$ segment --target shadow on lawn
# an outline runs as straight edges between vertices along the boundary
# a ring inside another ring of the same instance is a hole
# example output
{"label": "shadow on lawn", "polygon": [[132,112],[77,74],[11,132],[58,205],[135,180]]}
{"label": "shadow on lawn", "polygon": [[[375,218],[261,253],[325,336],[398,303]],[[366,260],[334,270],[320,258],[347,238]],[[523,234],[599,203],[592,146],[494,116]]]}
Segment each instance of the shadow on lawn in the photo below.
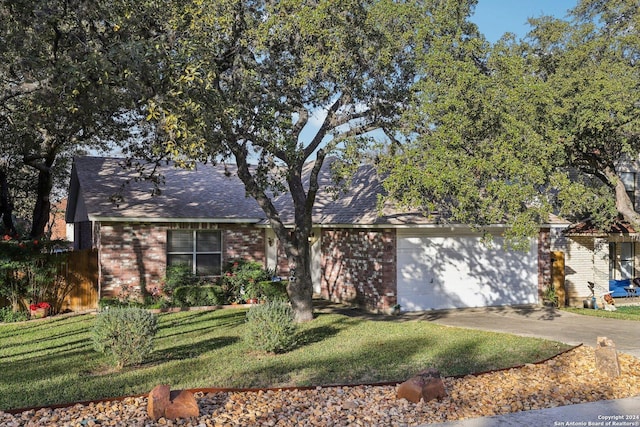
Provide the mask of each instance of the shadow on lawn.
{"label": "shadow on lawn", "polygon": [[182,360],[195,358],[207,352],[218,350],[224,347],[232,345],[241,339],[236,336],[222,336],[224,337],[206,338],[197,342],[181,345],[172,346],[162,350],[157,350],[153,352],[145,365],[157,363],[162,363],[171,360]]}
{"label": "shadow on lawn", "polygon": [[[32,330],[36,330],[41,334],[46,336],[46,330],[61,327],[60,322],[64,322],[65,327],[70,327],[75,324],[80,323],[86,324],[90,318],[87,316],[95,316],[84,314],[71,316],[64,316],[64,315],[48,317],[43,319],[31,320],[20,322],[4,324],[0,324],[0,338],[10,338],[16,336],[23,336],[24,334],[32,332]],[[80,328],[85,326],[83,325],[77,325]]]}
{"label": "shadow on lawn", "polygon": [[[211,330],[214,328],[229,328],[239,326],[244,323],[246,316],[246,312],[242,310],[229,310],[221,315],[213,311],[194,312],[188,316],[177,318],[172,318],[168,321],[164,321],[160,316],[158,338],[165,338],[175,336],[180,336],[186,333]],[[169,330],[177,327],[178,331],[172,334],[163,334],[163,330]]]}

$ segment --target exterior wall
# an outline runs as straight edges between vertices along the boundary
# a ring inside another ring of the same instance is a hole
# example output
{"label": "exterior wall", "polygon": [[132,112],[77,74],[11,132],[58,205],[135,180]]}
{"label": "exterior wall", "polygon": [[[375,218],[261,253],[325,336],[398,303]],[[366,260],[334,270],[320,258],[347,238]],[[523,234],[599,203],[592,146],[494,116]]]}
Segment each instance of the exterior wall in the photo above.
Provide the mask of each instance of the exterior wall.
{"label": "exterior wall", "polygon": [[588,282],[594,282],[597,286],[596,292],[601,291],[608,290],[608,240],[605,238],[596,238],[589,236],[573,236],[568,239],[567,251],[565,259],[565,286],[570,306],[582,306],[582,300],[590,296],[591,292],[588,287]]}
{"label": "exterior wall", "polygon": [[323,298],[337,302],[341,302],[358,305],[372,311],[384,312],[389,310],[397,301],[396,268],[396,234],[394,230],[360,229],[332,229],[323,231],[321,237],[321,294]]}
{"label": "exterior wall", "polygon": [[264,262],[264,230],[237,225],[193,224],[150,224],[128,223],[101,223],[98,230],[99,266],[99,285],[101,297],[112,297],[131,291],[135,294],[145,290],[161,287],[166,270],[166,247],[167,231],[173,229],[218,229],[222,231],[222,265],[231,260],[242,259]]}
{"label": "exterior wall", "polygon": [[538,238],[538,295],[541,299],[546,287],[551,285],[552,280],[551,275],[552,267],[552,263],[550,250],[551,244],[551,234],[550,229],[541,229]]}

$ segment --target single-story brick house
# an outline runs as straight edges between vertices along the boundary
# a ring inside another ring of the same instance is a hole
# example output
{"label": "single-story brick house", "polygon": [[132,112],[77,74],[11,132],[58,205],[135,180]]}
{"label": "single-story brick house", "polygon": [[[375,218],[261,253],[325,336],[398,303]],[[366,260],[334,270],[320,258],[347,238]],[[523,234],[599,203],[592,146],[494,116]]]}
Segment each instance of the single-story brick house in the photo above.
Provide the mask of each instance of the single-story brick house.
{"label": "single-story brick house", "polygon": [[[537,239],[532,239],[529,250],[515,253],[503,247],[502,226],[492,228],[495,238],[491,248],[481,242],[481,236],[466,226],[437,223],[418,214],[397,212],[387,208],[380,216],[377,210],[377,197],[383,189],[373,168],[362,167],[352,181],[348,192],[336,198],[327,190],[331,183],[328,172],[321,175],[321,187],[314,210],[314,227],[312,239],[312,271],[314,292],[326,299],[356,304],[373,311],[387,311],[398,302],[406,311],[471,307],[538,304],[543,287],[551,281],[551,242],[554,231],[567,224],[550,224],[542,228]],[[136,180],[134,170],[122,168],[123,158],[79,157],[73,161],[66,220],[74,225],[75,249],[96,249],[98,254],[100,296],[115,295],[124,286],[148,288],[161,285],[168,263],[189,259],[197,274],[217,275],[225,262],[240,258],[260,261],[286,278],[288,273],[285,258],[261,210],[253,199],[247,197],[242,183],[235,175],[233,167],[200,165],[194,170],[179,169],[169,165],[161,168],[163,179],[157,195],[152,195],[153,185],[148,182]],[[283,212],[287,211],[286,195],[276,200]]]}

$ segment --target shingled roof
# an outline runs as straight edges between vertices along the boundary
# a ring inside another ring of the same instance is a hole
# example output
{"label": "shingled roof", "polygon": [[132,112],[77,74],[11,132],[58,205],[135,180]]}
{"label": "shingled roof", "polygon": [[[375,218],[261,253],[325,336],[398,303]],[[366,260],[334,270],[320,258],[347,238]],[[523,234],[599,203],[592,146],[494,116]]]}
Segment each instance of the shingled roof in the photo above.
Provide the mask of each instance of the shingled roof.
{"label": "shingled roof", "polygon": [[[244,185],[237,176],[235,167],[222,165],[199,164],[192,170],[178,168],[171,164],[160,166],[159,173],[164,178],[158,186],[159,194],[153,195],[154,183],[136,179],[138,173],[133,169],[124,167],[126,159],[98,157],[79,157],[74,160],[67,213],[67,222],[87,220],[95,221],[194,222],[230,222],[262,224],[267,222],[264,213],[253,198],[247,197]],[[377,204],[378,195],[384,191],[375,169],[369,165],[361,167],[351,181],[348,191],[335,198],[329,188],[334,186],[328,162],[323,167],[319,179],[320,187],[314,208],[314,224],[368,225],[381,224],[427,223],[428,219],[416,213],[400,213],[386,209],[383,216],[378,215]],[[277,197],[274,201],[285,223],[293,223],[293,204],[288,193]],[[310,163],[306,169],[307,174],[311,167]]]}

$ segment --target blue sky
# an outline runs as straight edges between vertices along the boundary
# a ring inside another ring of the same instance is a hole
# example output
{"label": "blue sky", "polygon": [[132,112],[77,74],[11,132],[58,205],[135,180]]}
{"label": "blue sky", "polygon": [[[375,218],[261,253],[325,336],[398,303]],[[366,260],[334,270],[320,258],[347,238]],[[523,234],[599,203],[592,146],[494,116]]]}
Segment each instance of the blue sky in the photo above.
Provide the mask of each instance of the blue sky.
{"label": "blue sky", "polygon": [[519,37],[524,37],[529,30],[527,19],[530,17],[538,17],[544,15],[550,15],[560,18],[565,18],[567,10],[575,7],[579,0],[478,0],[474,16],[471,17],[471,21],[477,24],[480,30],[490,42],[496,42],[504,33],[509,32],[515,33]]}

